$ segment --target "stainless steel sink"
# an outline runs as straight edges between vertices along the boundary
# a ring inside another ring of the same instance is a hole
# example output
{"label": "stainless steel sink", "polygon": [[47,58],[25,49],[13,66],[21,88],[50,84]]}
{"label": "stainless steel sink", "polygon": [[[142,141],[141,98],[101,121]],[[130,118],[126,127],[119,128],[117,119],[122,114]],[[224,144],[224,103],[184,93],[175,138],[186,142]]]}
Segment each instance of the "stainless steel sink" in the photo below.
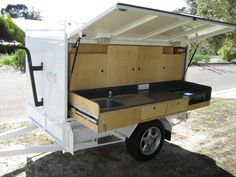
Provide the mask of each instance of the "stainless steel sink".
{"label": "stainless steel sink", "polygon": [[119,107],[124,106],[123,104],[113,100],[114,99],[104,98],[100,98],[102,99],[98,99],[94,100],[95,102],[99,104],[101,110],[102,109],[109,109]]}
{"label": "stainless steel sink", "polygon": [[106,97],[93,99],[93,101],[99,104],[101,110],[106,110],[116,108],[123,108],[131,106],[135,106],[138,105],[151,103],[153,100],[152,98],[137,94],[125,94],[121,95],[117,95],[112,97],[113,98],[108,98]]}

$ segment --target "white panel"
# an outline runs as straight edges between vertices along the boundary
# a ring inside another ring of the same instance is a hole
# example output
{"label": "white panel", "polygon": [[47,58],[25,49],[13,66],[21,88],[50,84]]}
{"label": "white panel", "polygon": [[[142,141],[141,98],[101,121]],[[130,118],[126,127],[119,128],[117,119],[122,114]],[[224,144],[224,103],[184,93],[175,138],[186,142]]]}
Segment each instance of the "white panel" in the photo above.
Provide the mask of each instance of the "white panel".
{"label": "white panel", "polygon": [[29,78],[28,65],[26,66],[27,70],[27,84],[29,92],[28,93],[28,98],[29,112],[28,110],[29,117],[45,130],[57,141],[63,145],[65,139],[63,136],[65,133],[63,127],[67,119],[67,68],[68,64],[67,55],[67,37],[64,31],[41,31],[40,34],[36,32],[27,33],[26,42],[26,47],[28,47],[31,53],[32,60],[33,66],[38,66],[42,61],[43,65],[43,71],[34,71],[35,77],[36,89],[38,96],[39,101],[42,97],[44,102],[43,106],[37,107],[34,106],[33,97],[31,86],[31,83]]}
{"label": "white panel", "polygon": [[[203,27],[193,29],[192,31],[188,30],[183,30],[188,26],[192,26],[193,23],[201,26],[205,25],[204,30],[207,25],[210,25],[207,27],[216,27],[227,28],[233,31],[236,26],[232,24],[215,21],[204,19],[200,17],[191,15],[178,14],[171,12],[167,12],[156,9],[141,7],[125,4],[118,3],[116,6],[114,6],[107,11],[90,21],[88,23],[71,33],[69,38],[71,43],[72,42],[77,39],[78,35],[82,33],[86,34],[84,41],[93,43],[96,42],[97,36],[109,38],[110,44],[130,44],[130,41],[137,45],[146,43],[148,45],[157,45],[161,43],[170,44],[172,40],[179,39],[179,42],[181,42],[181,37],[186,36],[191,33],[197,33],[203,31]],[[170,31],[178,28],[181,29],[178,33],[176,38]],[[161,38],[162,34],[168,32],[170,32],[171,39],[166,36],[165,39]],[[206,31],[206,33],[212,33],[210,31]]]}

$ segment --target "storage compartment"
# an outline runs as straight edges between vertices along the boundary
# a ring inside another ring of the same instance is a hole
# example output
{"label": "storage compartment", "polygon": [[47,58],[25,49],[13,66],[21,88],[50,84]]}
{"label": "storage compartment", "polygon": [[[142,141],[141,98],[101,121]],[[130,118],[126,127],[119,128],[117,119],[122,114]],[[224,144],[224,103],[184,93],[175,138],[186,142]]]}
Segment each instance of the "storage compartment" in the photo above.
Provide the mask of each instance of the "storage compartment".
{"label": "storage compartment", "polygon": [[174,100],[168,102],[167,105],[167,114],[171,114],[180,112],[187,111],[187,110],[189,99],[187,98],[183,99],[184,98],[180,99]]}
{"label": "storage compartment", "polygon": [[[83,89],[96,88],[104,87],[106,86],[107,78],[107,54],[80,54],[76,56],[75,68],[72,77],[70,81],[70,89],[73,90],[79,89],[79,90]],[[69,58],[74,59],[75,54],[71,54]]]}
{"label": "storage compartment", "polygon": [[[211,89],[210,87],[200,85],[183,81],[168,81],[170,82],[151,83],[149,90],[138,90],[138,85],[125,86],[104,88],[73,91],[71,92],[69,97],[70,107],[69,115],[95,132],[102,132],[111,130],[135,124],[142,122],[160,118],[170,115],[190,110],[209,105]],[[201,93],[205,95],[204,99],[192,105],[191,97],[186,96],[185,91],[191,89],[193,93]],[[109,93],[112,93],[112,97],[109,98]]]}
{"label": "storage compartment", "polygon": [[167,103],[165,102],[163,103],[158,103],[147,105],[142,107],[142,115],[141,119],[143,120],[157,117],[164,116],[166,115],[166,109]]}
{"label": "storage compartment", "polygon": [[[76,58],[73,48],[69,47],[71,52],[69,55],[70,63],[70,70],[72,70],[72,63],[74,63],[74,70],[72,73],[70,81],[69,105],[69,116],[86,126],[95,132],[102,132],[132,125],[173,114],[185,111],[206,105],[201,103],[206,102],[210,99],[210,92],[208,87],[182,81],[185,60],[184,59],[184,54],[173,54],[173,47],[149,46],[108,45],[82,44]],[[140,84],[147,84],[144,90],[140,88]],[[187,93],[191,91],[192,95]]]}
{"label": "storage compartment", "polygon": [[117,45],[81,44],[78,52],[75,58],[75,48],[74,51],[72,45],[69,46],[70,52],[68,57],[69,59],[69,69],[71,72],[73,63],[74,63],[74,69],[70,79],[70,90],[82,90],[98,88],[121,86],[136,84],[152,83],[164,81],[179,80],[182,78],[185,60],[184,59],[184,54],[165,54],[164,52],[166,47],[156,46],[141,46]]}

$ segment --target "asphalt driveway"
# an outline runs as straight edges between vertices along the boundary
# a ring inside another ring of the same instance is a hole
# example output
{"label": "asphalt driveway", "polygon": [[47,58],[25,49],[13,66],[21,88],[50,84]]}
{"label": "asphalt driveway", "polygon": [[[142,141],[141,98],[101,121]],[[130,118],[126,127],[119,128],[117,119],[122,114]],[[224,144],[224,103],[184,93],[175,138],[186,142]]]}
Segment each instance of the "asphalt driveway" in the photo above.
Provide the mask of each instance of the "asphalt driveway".
{"label": "asphalt driveway", "polygon": [[186,77],[186,80],[191,82],[195,82],[201,84],[211,86],[213,92],[236,88],[236,64],[210,64],[206,65],[200,65],[198,66],[196,65],[189,67]]}

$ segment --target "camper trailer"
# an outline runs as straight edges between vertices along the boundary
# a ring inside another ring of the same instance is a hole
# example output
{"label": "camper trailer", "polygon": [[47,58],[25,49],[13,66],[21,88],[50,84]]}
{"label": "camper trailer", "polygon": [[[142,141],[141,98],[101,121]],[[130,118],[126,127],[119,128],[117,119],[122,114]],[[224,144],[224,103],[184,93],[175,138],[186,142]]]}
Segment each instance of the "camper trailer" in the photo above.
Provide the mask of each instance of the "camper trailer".
{"label": "camper trailer", "polygon": [[0,135],[0,138],[4,138],[22,133],[33,129],[37,127],[43,129],[58,144],[36,147],[31,147],[18,150],[2,150],[0,155],[9,155],[61,150],[73,154],[77,150],[123,142],[126,142],[127,150],[130,155],[139,160],[149,160],[155,157],[160,150],[165,139],[171,141],[171,131],[174,121],[185,120],[188,111],[210,105],[211,87],[185,81],[186,72],[190,62],[189,49],[191,42],[198,42],[206,38],[235,30],[236,26],[231,24],[204,19],[200,17],[173,13],[154,9],[119,3],[72,32],[67,33],[65,26],[61,29],[29,31],[26,32],[26,47],[13,43],[1,43],[1,46],[26,49],[27,55],[27,82],[29,90],[28,101],[28,118],[32,121],[32,125],[24,129]]}

